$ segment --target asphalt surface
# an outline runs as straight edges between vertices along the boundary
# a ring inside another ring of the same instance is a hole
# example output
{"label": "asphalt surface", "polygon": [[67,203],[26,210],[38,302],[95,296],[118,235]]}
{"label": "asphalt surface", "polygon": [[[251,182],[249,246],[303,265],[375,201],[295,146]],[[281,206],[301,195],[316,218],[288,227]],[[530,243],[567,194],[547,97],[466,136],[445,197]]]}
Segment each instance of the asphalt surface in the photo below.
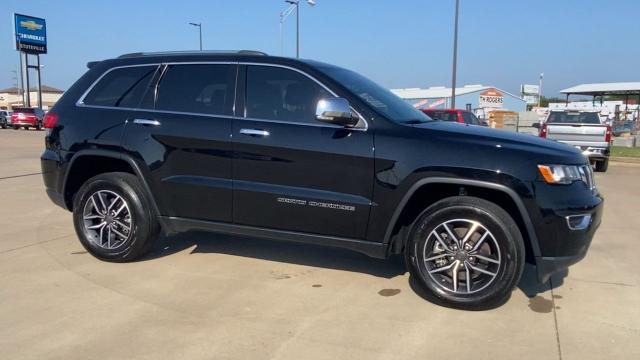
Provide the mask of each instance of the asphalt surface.
{"label": "asphalt surface", "polygon": [[70,213],[54,206],[44,194],[38,159],[43,145],[43,132],[0,130],[0,359],[410,359],[414,358],[479,359],[640,359],[640,273],[637,259],[640,252],[640,164],[612,163],[607,174],[596,174],[597,182],[606,199],[604,220],[586,259],[571,268],[568,274],[540,287],[533,286],[531,267],[507,303],[496,309],[475,313],[444,308],[425,301],[397,258],[385,262],[347,251],[311,246],[206,234],[186,234],[159,240],[151,256],[135,263],[115,264],[98,261],[85,252],[75,236]]}

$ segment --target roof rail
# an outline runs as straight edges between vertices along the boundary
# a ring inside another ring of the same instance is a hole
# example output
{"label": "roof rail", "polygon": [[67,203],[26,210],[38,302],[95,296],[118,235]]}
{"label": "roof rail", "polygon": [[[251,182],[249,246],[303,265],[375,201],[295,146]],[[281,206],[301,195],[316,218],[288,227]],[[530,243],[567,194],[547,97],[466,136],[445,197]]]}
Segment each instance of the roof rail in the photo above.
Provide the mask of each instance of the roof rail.
{"label": "roof rail", "polygon": [[264,52],[251,50],[210,50],[200,51],[197,50],[193,51],[173,51],[151,52],[141,52],[129,53],[121,55],[117,58],[128,58],[148,56],[176,55],[223,55],[227,54],[234,55],[249,55],[268,56],[268,54]]}

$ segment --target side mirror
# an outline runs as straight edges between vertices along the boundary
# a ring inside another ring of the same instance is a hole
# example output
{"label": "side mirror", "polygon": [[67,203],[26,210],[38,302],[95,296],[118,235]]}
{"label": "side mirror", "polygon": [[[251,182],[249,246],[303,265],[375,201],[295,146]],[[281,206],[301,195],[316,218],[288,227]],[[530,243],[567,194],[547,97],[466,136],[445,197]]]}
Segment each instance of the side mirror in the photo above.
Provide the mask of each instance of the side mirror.
{"label": "side mirror", "polygon": [[347,127],[354,127],[358,122],[360,120],[352,115],[350,106],[348,100],[341,98],[325,98],[318,101],[316,108],[316,118],[318,121]]}
{"label": "side mirror", "polygon": [[531,125],[533,128],[539,129],[540,127],[540,123],[536,122]]}

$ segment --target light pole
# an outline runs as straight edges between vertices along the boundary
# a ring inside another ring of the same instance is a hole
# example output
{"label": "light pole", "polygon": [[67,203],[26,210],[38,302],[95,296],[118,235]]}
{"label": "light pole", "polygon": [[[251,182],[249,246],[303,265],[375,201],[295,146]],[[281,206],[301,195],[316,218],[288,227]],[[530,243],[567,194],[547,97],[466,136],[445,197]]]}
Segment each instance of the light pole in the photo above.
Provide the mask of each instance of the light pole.
{"label": "light pole", "polygon": [[[300,23],[299,16],[299,0],[285,0],[285,2],[291,4],[291,6],[281,14],[281,27],[285,17],[286,18],[291,12],[295,6],[296,14],[296,58],[299,58],[299,44],[300,46],[299,27]],[[308,0],[306,1],[309,6],[315,6],[317,1],[313,0]],[[283,16],[286,12],[287,14]]]}
{"label": "light pole", "polygon": [[202,24],[200,23],[195,23],[191,22],[188,24],[199,28],[199,43],[200,51],[202,51]]}
{"label": "light pole", "polygon": [[280,55],[282,56],[284,55],[283,34],[283,26],[284,22],[289,15],[293,12],[296,7],[296,5],[292,4],[287,9],[280,13],[280,21],[279,25],[280,27]]}
{"label": "light pole", "polygon": [[453,52],[452,77],[452,83],[451,104],[451,108],[455,109],[456,84],[457,58],[457,50],[458,30],[459,0],[456,0],[455,5],[454,31]]}
{"label": "light pole", "polygon": [[542,88],[543,83],[543,79],[544,73],[540,73],[539,79],[538,104],[538,108],[542,107],[541,106]]}

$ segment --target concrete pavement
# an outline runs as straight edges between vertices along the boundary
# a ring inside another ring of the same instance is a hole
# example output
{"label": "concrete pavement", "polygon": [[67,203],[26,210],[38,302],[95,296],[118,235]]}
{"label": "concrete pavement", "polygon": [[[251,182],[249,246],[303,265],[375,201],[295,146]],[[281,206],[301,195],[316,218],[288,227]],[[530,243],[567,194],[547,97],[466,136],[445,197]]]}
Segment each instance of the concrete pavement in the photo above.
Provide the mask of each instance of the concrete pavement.
{"label": "concrete pavement", "polygon": [[114,264],[98,261],[86,253],[74,235],[71,214],[52,205],[43,191],[38,159],[43,143],[43,132],[0,130],[0,349],[0,359],[176,359],[407,359],[411,358],[538,359],[640,359],[640,276],[635,259],[639,251],[640,215],[640,165],[612,163],[607,173],[596,175],[599,186],[606,198],[605,219],[586,259],[571,268],[567,277],[533,290],[531,284],[532,268],[506,305],[490,311],[470,312],[442,308],[423,300],[398,258],[385,262],[342,250],[198,233],[181,235],[159,241],[150,257],[134,263]]}

